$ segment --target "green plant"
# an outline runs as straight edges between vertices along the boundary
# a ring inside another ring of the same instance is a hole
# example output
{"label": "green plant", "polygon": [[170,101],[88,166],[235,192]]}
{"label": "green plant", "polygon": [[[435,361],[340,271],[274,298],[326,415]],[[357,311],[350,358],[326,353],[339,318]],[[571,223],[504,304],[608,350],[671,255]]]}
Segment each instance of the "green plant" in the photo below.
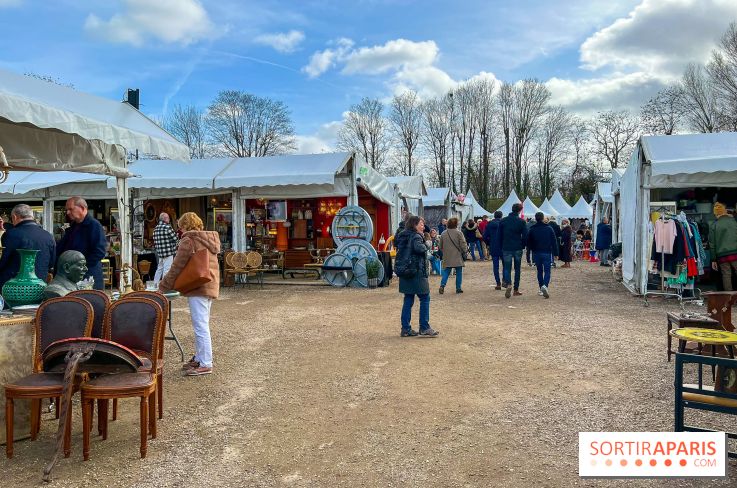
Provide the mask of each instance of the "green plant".
{"label": "green plant", "polygon": [[379,277],[379,272],[381,264],[378,260],[374,259],[368,259],[366,265],[367,277],[370,279],[375,279]]}

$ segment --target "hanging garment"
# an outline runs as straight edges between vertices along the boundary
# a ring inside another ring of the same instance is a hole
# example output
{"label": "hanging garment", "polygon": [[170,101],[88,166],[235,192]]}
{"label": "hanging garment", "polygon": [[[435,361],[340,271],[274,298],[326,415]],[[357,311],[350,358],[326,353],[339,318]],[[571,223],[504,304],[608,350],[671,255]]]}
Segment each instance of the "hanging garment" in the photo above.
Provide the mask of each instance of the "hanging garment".
{"label": "hanging garment", "polygon": [[674,220],[666,220],[658,219],[655,223],[655,229],[654,231],[656,247],[656,252],[663,252],[667,254],[672,254],[677,231],[676,228],[676,224]]}

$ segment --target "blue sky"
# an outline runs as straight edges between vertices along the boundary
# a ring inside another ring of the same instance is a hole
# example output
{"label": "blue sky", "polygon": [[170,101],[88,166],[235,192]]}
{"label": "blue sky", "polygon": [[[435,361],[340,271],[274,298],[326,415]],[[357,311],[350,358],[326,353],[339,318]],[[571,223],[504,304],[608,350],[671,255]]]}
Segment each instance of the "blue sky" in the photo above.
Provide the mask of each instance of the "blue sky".
{"label": "blue sky", "polygon": [[479,75],[509,82],[532,76],[545,81],[553,93],[553,101],[585,115],[606,108],[636,108],[662,86],[677,79],[687,61],[703,62],[730,21],[737,20],[737,3],[733,0],[575,0],[485,1],[397,0],[311,1],[159,0],[57,1],[0,0],[0,68],[43,74],[74,85],[76,89],[119,100],[127,87],[141,88],[144,112],[158,117],[172,104],[194,104],[204,108],[221,89],[238,89],[284,101],[291,109],[303,153],[330,147],[344,111],[363,96],[387,99],[401,90],[414,89],[426,98],[443,92],[465,79]]}

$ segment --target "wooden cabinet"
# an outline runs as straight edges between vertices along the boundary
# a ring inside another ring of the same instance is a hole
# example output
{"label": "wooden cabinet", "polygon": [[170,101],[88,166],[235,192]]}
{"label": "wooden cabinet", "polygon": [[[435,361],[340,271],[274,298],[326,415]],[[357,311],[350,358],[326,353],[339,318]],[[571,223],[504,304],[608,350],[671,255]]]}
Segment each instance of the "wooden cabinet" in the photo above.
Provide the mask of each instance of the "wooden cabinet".
{"label": "wooden cabinet", "polygon": [[303,219],[295,219],[292,223],[292,238],[297,239],[307,239],[307,220]]}

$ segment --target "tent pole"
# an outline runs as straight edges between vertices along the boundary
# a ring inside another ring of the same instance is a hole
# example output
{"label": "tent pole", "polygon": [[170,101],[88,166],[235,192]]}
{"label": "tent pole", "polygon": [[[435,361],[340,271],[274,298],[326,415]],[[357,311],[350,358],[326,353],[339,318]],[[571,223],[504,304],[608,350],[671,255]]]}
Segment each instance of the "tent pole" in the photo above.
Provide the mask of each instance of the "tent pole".
{"label": "tent pole", "polygon": [[53,220],[54,216],[54,200],[46,198],[43,202],[43,227],[45,230],[53,235],[54,231],[54,224]]}
{"label": "tent pole", "polygon": [[[119,210],[120,229],[121,241],[121,264],[124,265],[132,266],[132,241],[130,215],[130,196],[128,190],[127,179],[122,177],[116,177],[116,188]],[[123,272],[121,269],[119,287],[121,292],[124,292],[124,281],[123,276],[130,271]],[[127,282],[132,283],[130,274]]]}
{"label": "tent pole", "polygon": [[232,245],[234,250],[238,252],[243,252],[246,250],[245,227],[245,200],[240,198],[239,190],[233,190],[232,195],[233,221],[232,220],[233,230],[233,241]]}
{"label": "tent pole", "polygon": [[356,206],[358,205],[357,188],[357,183],[356,179],[358,174],[358,159],[355,152],[354,152],[349,165],[348,164],[350,183],[349,190],[348,205]]}

